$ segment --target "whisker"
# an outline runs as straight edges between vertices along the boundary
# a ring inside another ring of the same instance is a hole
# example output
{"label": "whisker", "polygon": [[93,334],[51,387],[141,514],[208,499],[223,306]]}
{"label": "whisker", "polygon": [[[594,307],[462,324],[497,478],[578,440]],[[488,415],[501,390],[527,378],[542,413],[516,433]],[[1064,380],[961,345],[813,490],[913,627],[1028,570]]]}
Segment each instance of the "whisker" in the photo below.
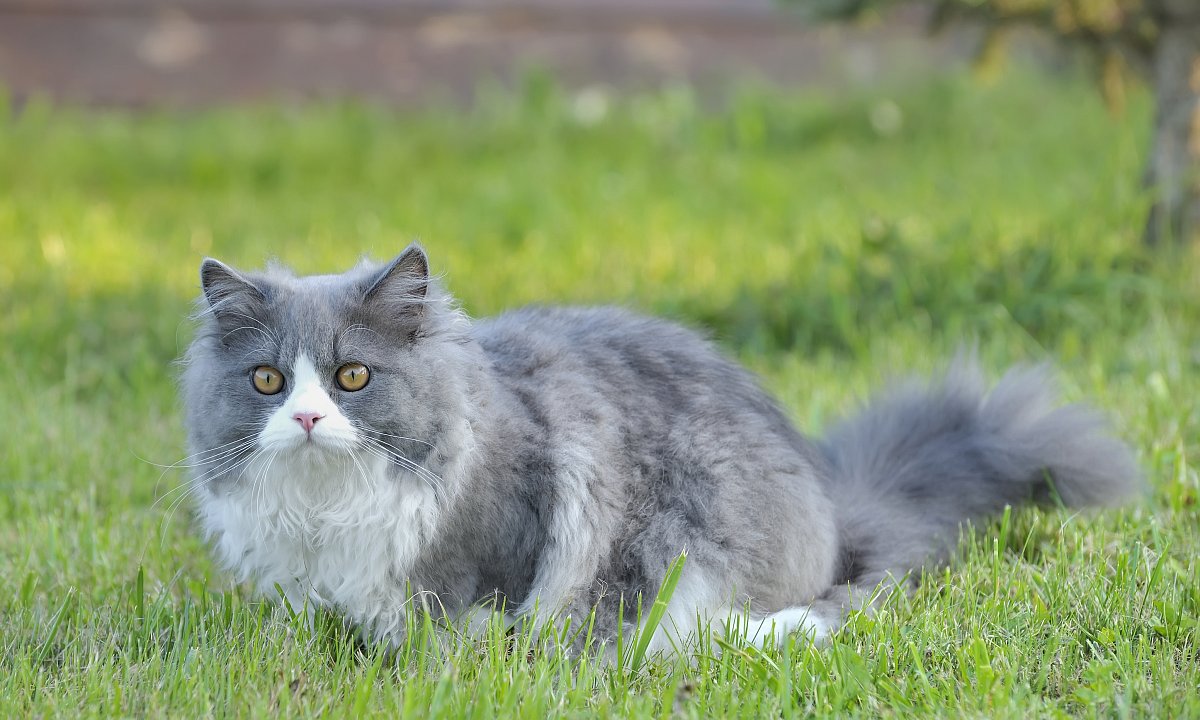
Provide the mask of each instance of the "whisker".
{"label": "whisker", "polygon": [[[216,463],[214,467],[210,467],[187,481],[184,485],[190,485],[209,480],[231,468],[237,463],[244,459],[247,453],[250,448],[245,448],[207,464],[212,464]],[[170,490],[155,500],[155,505],[161,502],[163,498],[169,497],[176,490]],[[154,508],[153,504],[150,509]]]}
{"label": "whisker", "polygon": [[159,486],[166,473],[172,469],[200,467],[222,459],[232,452],[243,449],[253,443],[257,435],[265,425],[265,421],[252,424],[248,434],[225,443],[190,454],[168,465],[157,463],[141,457],[134,453],[135,458],[152,466],[163,468],[163,471],[156,480],[153,493],[157,495]]}
{"label": "whisker", "polygon": [[225,314],[232,316],[241,317],[254,323],[263,329],[265,333],[276,345],[280,345],[279,337],[273,330],[260,320],[244,313],[233,311],[225,311]]}
{"label": "whisker", "polygon": [[171,469],[183,468],[204,467],[222,461],[231,455],[243,452],[254,443],[252,441],[248,441],[243,444],[230,449],[200,463],[171,466],[165,467],[156,480],[153,490],[153,496],[158,496],[160,486],[163,479]]}
{"label": "whisker", "polygon": [[349,452],[344,455],[351,460],[360,474],[365,485],[370,486],[370,475],[367,469],[357,455],[357,453]]}
{"label": "whisker", "polygon": [[249,463],[262,450],[254,449],[249,454],[230,459],[223,463],[220,467],[211,469],[193,480],[163,496],[152,507],[176,492],[184,490],[169,506],[160,533],[160,546],[164,548],[167,535],[175,514],[184,501],[188,499],[192,493],[217,474],[230,472],[240,464],[245,463],[242,472]]}
{"label": "whisker", "polygon": [[343,338],[352,331],[360,331],[369,332],[379,337],[380,337],[378,332],[361,323],[355,323],[344,329],[338,336],[338,342],[340,343]]}
{"label": "whisker", "polygon": [[426,445],[432,449],[436,449],[434,445],[425,441],[366,428],[358,424],[351,423],[361,439],[360,444],[366,449],[370,450],[374,449],[377,455],[382,453],[381,458],[390,463],[409,470],[421,477],[432,487],[439,498],[445,497],[445,483],[436,473],[409,458],[396,446],[375,436],[375,435],[416,442]]}
{"label": "whisker", "polygon": [[373,433],[381,436],[414,442],[425,445],[431,449],[436,449],[435,445],[426,441],[414,438],[387,433],[379,431],[372,431]]}
{"label": "whisker", "polygon": [[[251,437],[247,437],[242,439],[239,445],[229,448],[225,448],[218,452],[210,451],[211,453],[202,458],[193,456],[189,456],[169,465],[162,465],[147,461],[149,464],[169,470],[176,469],[202,467],[247,447],[255,442],[257,438]],[[185,462],[193,459],[196,462]],[[200,452],[195,455],[201,455]]]}
{"label": "whisker", "polygon": [[233,329],[225,333],[221,338],[222,343],[230,335],[241,330],[249,330],[257,332],[265,336],[268,342],[273,342],[273,338],[262,329],[258,327],[245,325]]}
{"label": "whisker", "polygon": [[399,449],[394,446],[382,441],[371,439],[370,444],[375,448],[384,452],[384,454],[404,464],[415,472],[428,474],[431,477],[440,481],[440,477],[427,468],[404,455]]}
{"label": "whisker", "polygon": [[268,343],[244,352],[241,356],[242,360],[250,362],[252,358],[262,358],[264,354],[269,353],[271,349],[271,345]]}
{"label": "whisker", "polygon": [[437,480],[436,476],[431,476],[422,472],[420,468],[405,462],[405,458],[398,458],[390,454],[374,448],[363,447],[363,450],[383,460],[389,464],[400,468],[415,475],[434,491],[437,496],[441,498],[445,496],[444,488],[441,482]]}
{"label": "whisker", "polygon": [[388,461],[412,472],[426,481],[440,498],[445,496],[445,487],[443,479],[435,473],[405,456],[397,448],[377,439],[369,439],[363,446],[366,450]]}
{"label": "whisker", "polygon": [[266,480],[275,460],[281,452],[275,449],[259,471],[252,482],[252,496],[258,504],[256,511],[261,515],[265,501]]}
{"label": "whisker", "polygon": [[178,487],[162,495],[151,505],[152,510],[161,502],[182,488],[198,486],[217,476],[230,470],[240,462],[253,456],[253,450],[247,455],[245,447],[239,452],[223,458],[217,466],[209,469]]}
{"label": "whisker", "polygon": [[134,457],[147,464],[167,470],[179,468],[196,467],[211,461],[214,455],[223,455],[231,445],[236,445],[252,441],[253,437],[249,435],[233,441],[202,451],[188,455],[170,464],[163,464],[152,461],[133,453]]}

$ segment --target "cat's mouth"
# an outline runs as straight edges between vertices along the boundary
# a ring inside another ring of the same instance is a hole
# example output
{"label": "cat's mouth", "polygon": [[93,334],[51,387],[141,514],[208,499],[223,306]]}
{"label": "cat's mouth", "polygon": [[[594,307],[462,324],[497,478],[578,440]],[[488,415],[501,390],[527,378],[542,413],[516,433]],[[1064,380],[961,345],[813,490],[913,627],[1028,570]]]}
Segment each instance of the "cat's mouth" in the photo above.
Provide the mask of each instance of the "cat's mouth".
{"label": "cat's mouth", "polygon": [[284,452],[297,457],[309,459],[316,459],[346,455],[354,450],[356,443],[350,439],[313,433],[291,435],[283,438],[266,438],[263,444],[265,450]]}
{"label": "cat's mouth", "polygon": [[294,452],[309,456],[318,456],[341,455],[348,453],[353,449],[354,444],[339,438],[318,437],[314,435],[309,435],[294,445]]}

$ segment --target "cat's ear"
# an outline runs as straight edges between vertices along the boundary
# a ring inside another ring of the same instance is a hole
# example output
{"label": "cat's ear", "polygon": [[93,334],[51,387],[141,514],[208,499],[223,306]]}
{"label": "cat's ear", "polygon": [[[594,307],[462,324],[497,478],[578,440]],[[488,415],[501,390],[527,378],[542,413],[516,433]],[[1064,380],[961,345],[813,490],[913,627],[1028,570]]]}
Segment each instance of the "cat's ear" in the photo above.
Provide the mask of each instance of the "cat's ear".
{"label": "cat's ear", "polygon": [[429,283],[429,266],[427,256],[421,247],[415,243],[371,277],[363,294],[364,303],[385,305],[409,313],[420,308],[425,301]]}
{"label": "cat's ear", "polygon": [[201,285],[205,298],[214,314],[219,315],[222,309],[231,306],[245,306],[263,301],[265,297],[261,289],[230,267],[212,258],[206,258],[202,263],[200,270]]}

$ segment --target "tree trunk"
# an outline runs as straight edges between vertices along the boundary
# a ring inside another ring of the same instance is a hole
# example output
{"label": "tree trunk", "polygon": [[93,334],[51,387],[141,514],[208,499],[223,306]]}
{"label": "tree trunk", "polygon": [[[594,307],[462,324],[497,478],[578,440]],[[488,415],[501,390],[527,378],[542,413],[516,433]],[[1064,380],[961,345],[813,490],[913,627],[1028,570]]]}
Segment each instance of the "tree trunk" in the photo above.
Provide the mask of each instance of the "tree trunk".
{"label": "tree trunk", "polygon": [[1152,80],[1156,101],[1156,116],[1146,180],[1156,197],[1145,230],[1145,241],[1151,245],[1167,241],[1186,242],[1200,237],[1200,18],[1194,0],[1163,0],[1164,19],[1153,60]]}

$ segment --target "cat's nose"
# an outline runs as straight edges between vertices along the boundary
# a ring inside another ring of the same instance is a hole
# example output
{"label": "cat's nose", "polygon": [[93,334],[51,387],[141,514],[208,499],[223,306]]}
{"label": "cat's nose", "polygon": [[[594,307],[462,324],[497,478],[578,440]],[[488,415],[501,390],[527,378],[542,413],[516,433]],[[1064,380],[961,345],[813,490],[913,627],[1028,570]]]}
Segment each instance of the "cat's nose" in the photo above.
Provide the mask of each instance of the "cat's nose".
{"label": "cat's nose", "polygon": [[297,421],[302,426],[306,433],[310,433],[318,420],[324,417],[324,414],[313,412],[298,412],[293,415],[293,419]]}

